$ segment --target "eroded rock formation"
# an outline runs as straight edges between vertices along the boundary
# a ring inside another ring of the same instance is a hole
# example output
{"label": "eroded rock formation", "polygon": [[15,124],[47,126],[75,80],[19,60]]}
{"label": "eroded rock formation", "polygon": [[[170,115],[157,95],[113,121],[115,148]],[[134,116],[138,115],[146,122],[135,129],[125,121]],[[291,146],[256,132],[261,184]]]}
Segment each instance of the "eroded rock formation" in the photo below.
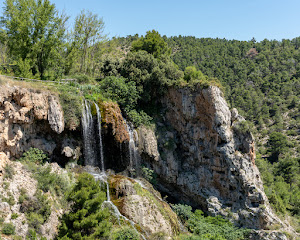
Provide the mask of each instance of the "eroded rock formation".
{"label": "eroded rock formation", "polygon": [[179,232],[179,222],[176,214],[172,210],[168,204],[162,200],[160,194],[152,188],[151,184],[132,179],[120,175],[110,176],[109,184],[112,200],[118,207],[121,213],[139,225],[140,228],[147,233],[147,239],[152,239],[155,234],[161,233],[169,239],[174,236]]}
{"label": "eroded rock formation", "polygon": [[[64,154],[68,157],[78,157],[74,155],[79,151],[75,151],[77,143],[72,145],[68,145],[69,148],[73,147],[74,149],[61,149],[63,140],[67,138],[68,133],[64,130],[65,126],[62,108],[56,96],[47,91],[42,91],[7,85],[1,87],[0,92],[0,150],[6,153],[9,157],[18,158],[31,147],[39,148],[45,152],[50,156]],[[63,147],[67,147],[65,143]]]}
{"label": "eroded rock formation", "polygon": [[161,190],[181,201],[188,203],[196,207],[201,207],[213,215],[220,214],[229,217],[238,225],[258,229],[265,229],[274,224],[283,224],[272,212],[265,194],[258,169],[255,165],[255,146],[252,134],[240,126],[244,120],[234,109],[231,113],[219,88],[211,86],[205,89],[199,89],[192,90],[188,88],[180,89],[170,89],[164,99],[162,104],[167,107],[163,122],[157,124],[157,139],[151,130],[139,129],[139,140],[140,152],[145,163],[151,166],[158,175]]}

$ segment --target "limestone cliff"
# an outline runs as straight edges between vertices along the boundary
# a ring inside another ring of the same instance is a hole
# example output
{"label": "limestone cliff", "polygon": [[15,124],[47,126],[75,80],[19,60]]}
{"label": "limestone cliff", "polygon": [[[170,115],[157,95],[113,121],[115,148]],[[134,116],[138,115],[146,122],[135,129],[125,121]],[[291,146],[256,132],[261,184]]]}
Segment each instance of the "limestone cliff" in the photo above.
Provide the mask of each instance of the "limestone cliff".
{"label": "limestone cliff", "polygon": [[161,122],[157,123],[157,139],[151,130],[139,129],[139,147],[144,163],[154,169],[158,176],[161,190],[170,196],[174,196],[177,200],[185,202],[197,207],[201,207],[213,215],[219,214],[231,218],[237,225],[257,229],[266,229],[273,224],[283,224],[272,212],[265,194],[258,169],[255,165],[255,144],[252,134],[239,126],[244,119],[235,110],[230,111],[224,98],[219,88],[212,86],[205,89],[197,88],[193,90],[189,88],[177,89],[170,89],[163,100],[166,112]]}
{"label": "limestone cliff", "polygon": [[[62,108],[56,96],[47,91],[42,92],[37,90],[29,89],[16,86],[11,86],[7,85],[1,87],[0,92],[0,150],[6,153],[9,157],[18,158],[27,150],[31,147],[35,147],[41,149],[49,155],[54,155],[55,151],[59,155],[62,153],[68,152],[68,157],[75,157],[76,153],[78,156],[78,151],[75,151],[75,144],[65,144],[69,141],[64,130],[64,120]],[[62,149],[65,147],[73,147],[72,152]]]}

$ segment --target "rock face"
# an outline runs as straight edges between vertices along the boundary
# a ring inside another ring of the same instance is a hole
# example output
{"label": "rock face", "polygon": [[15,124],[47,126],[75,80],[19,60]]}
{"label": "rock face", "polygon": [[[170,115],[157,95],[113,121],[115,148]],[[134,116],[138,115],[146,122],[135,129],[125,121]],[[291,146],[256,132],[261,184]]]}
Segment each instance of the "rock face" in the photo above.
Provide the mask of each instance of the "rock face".
{"label": "rock face", "polygon": [[155,191],[149,183],[135,180],[118,175],[110,177],[109,183],[112,200],[119,209],[122,214],[137,224],[143,231],[147,233],[147,239],[154,239],[154,235],[160,233],[167,237],[167,239],[175,235],[179,232],[179,223],[176,214],[172,210],[169,205],[162,200],[159,193]]}
{"label": "rock face", "polygon": [[41,92],[41,91],[6,85],[7,86],[1,86],[0,93],[0,150],[6,153],[10,157],[15,158],[19,158],[23,152],[27,150],[31,147],[39,148],[49,155],[53,155],[56,152],[61,155],[60,147],[61,143],[66,136],[62,134],[65,125],[62,108],[56,96],[47,91]]}
{"label": "rock face", "polygon": [[[26,215],[27,211],[24,211],[26,202],[30,202],[29,199],[36,199],[37,187],[37,181],[33,177],[31,172],[19,162],[9,160],[7,156],[2,152],[0,152],[0,170],[4,175],[0,175],[0,192],[1,196],[0,207],[0,215],[3,219],[5,223],[11,223],[15,226],[17,235],[23,239],[25,239],[29,228],[29,223]],[[54,239],[58,231],[58,227],[60,223],[60,218],[65,210],[57,204],[57,200],[55,196],[51,196],[48,192],[43,196],[45,196],[54,203],[51,206],[51,213],[46,222],[40,226],[40,234],[48,239]],[[51,169],[61,175],[67,175],[66,171],[60,168],[56,163],[53,163],[48,165]],[[9,178],[5,178],[5,165],[9,165],[13,170],[13,175]],[[20,196],[26,194],[28,200],[25,200],[20,204]],[[17,218],[12,218],[12,214],[17,214]],[[11,238],[3,238],[7,240]]]}
{"label": "rock face", "polygon": [[139,134],[139,142],[140,150],[144,163],[155,170],[158,175],[161,189],[169,195],[174,196],[177,200],[186,202],[196,207],[201,207],[213,215],[221,214],[230,218],[238,225],[256,229],[265,229],[274,224],[283,224],[272,212],[265,194],[259,172],[255,164],[255,147],[253,136],[243,126],[244,120],[234,109],[231,113],[219,88],[212,86],[205,89],[170,89],[163,101],[163,105],[166,106],[166,114],[162,123],[158,123],[156,138],[151,130],[140,129]]}

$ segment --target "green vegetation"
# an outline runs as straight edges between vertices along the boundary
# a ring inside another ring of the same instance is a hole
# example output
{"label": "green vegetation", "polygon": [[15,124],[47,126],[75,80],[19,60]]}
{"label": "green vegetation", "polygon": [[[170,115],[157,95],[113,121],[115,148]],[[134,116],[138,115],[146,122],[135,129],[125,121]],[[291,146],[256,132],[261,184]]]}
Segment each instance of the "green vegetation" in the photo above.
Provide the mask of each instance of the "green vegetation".
{"label": "green vegetation", "polygon": [[96,239],[109,236],[111,227],[112,225],[109,221],[109,217],[110,215],[108,209],[102,209],[101,205],[106,198],[106,195],[104,191],[101,191],[100,185],[94,179],[92,175],[86,173],[82,173],[78,178],[78,180],[75,186],[70,193],[67,198],[67,200],[72,202],[71,211],[63,216],[58,237],[58,239]]}
{"label": "green vegetation", "polygon": [[6,0],[4,4],[4,15],[2,20],[2,24],[5,28],[5,42],[9,50],[10,55],[17,61],[18,69],[18,73],[23,77],[30,77],[36,75],[42,78],[47,78],[51,76],[55,77],[62,72],[61,65],[63,59],[61,53],[64,47],[65,29],[65,25],[66,17],[60,16],[55,8],[54,4],[51,4],[49,0],[40,1],[30,0],[20,0],[16,1],[10,0]]}
{"label": "green vegetation", "polygon": [[[243,132],[252,131],[257,139],[258,151],[256,163],[262,174],[266,192],[273,207],[279,213],[293,215],[299,223],[300,213],[300,146],[299,142],[300,110],[300,38],[279,41],[266,39],[260,42],[188,37],[162,37],[156,30],[148,31],[145,36],[129,36],[125,38],[114,38],[108,42],[103,32],[104,26],[103,19],[89,11],[83,11],[76,17],[74,25],[67,35],[66,26],[68,17],[60,13],[49,0],[5,0],[0,35],[1,62],[0,73],[32,78],[56,80],[60,78],[75,78],[78,82],[52,87],[46,86],[58,95],[63,108],[66,125],[69,129],[76,129],[80,124],[83,97],[96,101],[113,101],[118,103],[125,117],[132,121],[137,126],[142,124],[148,125],[160,114],[161,100],[169,87],[207,87],[211,85],[221,86],[231,108],[235,107],[248,120],[236,126],[236,130]],[[64,193],[68,193],[71,187],[70,178],[52,173],[49,167],[42,166],[48,158],[41,150],[32,148],[21,157],[38,181],[38,187],[41,192],[38,198],[48,191],[63,199]],[[195,235],[200,228],[195,222],[202,222],[208,229],[212,227],[209,221],[198,212],[184,220]],[[45,211],[34,206],[30,216],[31,225],[38,231],[40,224],[45,221]],[[97,221],[106,224],[108,216],[105,212],[90,211],[89,206],[84,206],[92,219],[100,217]],[[92,223],[87,222],[85,235],[102,234]],[[5,178],[12,179],[14,174],[12,169],[8,164],[5,168]],[[228,226],[227,222],[217,234],[224,238]],[[22,204],[29,200],[24,192],[18,200]],[[146,178],[151,181],[152,175],[150,170],[143,169]],[[80,220],[80,225],[67,227],[78,229],[73,234],[79,234],[78,228],[85,224]],[[95,190],[88,190],[103,202],[103,194],[96,195]],[[14,198],[10,195],[6,201],[14,205]],[[212,238],[213,233],[209,230],[203,237]],[[172,148],[172,142],[166,142],[167,147]],[[66,235],[70,235],[69,229],[65,229]],[[88,193],[87,203],[91,201],[90,197]],[[69,201],[75,201],[70,194]]]}
{"label": "green vegetation", "polygon": [[12,179],[14,174],[15,174],[14,169],[10,164],[6,164],[4,168],[5,173],[4,178]]}
{"label": "green vegetation", "polygon": [[151,54],[156,58],[160,58],[163,55],[170,55],[171,51],[171,49],[157,31],[153,30],[152,31],[148,31],[145,37],[142,36],[142,37],[132,43],[132,51],[138,51],[143,50]]}
{"label": "green vegetation", "polygon": [[11,223],[4,223],[2,227],[2,233],[7,235],[11,235],[15,234],[15,226]]}
{"label": "green vegetation", "polygon": [[27,151],[26,151],[20,159],[20,161],[29,162],[31,162],[37,164],[41,164],[45,163],[45,162],[48,158],[46,154],[41,150],[37,148],[32,148],[32,147]]}
{"label": "green vegetation", "polygon": [[113,232],[111,240],[140,240],[139,235],[134,229],[127,227],[123,227]]}
{"label": "green vegetation", "polygon": [[208,239],[215,240],[238,240],[247,239],[247,235],[249,234],[249,230],[245,229],[240,229],[234,226],[233,224],[219,216],[215,217],[204,217],[202,210],[197,210],[193,212],[191,206],[178,204],[172,206],[174,210],[178,215],[181,220],[187,228],[194,235],[181,235],[178,239],[187,240],[187,239],[196,240]]}

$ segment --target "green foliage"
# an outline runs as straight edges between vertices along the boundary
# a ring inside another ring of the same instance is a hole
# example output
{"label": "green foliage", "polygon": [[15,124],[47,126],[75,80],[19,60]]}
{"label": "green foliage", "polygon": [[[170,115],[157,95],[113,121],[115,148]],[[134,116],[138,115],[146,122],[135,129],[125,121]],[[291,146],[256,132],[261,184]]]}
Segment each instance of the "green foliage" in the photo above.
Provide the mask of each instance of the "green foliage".
{"label": "green foliage", "polygon": [[104,25],[103,19],[98,17],[98,15],[86,10],[82,10],[80,14],[76,16],[74,30],[73,44],[76,46],[76,50],[78,51],[79,61],[80,66],[79,71],[82,73],[86,73],[90,71],[95,71],[95,65],[94,67],[95,61],[93,59],[95,55],[95,50],[97,50],[98,44],[101,41],[105,39],[105,35],[103,35]]}
{"label": "green foliage", "polygon": [[152,119],[149,115],[142,110],[138,112],[138,111],[134,109],[127,112],[126,112],[128,117],[133,124],[137,127],[141,125],[150,126]]}
{"label": "green foliage", "polygon": [[41,78],[46,77],[49,73],[50,68],[55,68],[55,74],[63,72],[59,70],[62,57],[60,53],[64,47],[65,27],[64,25],[67,18],[58,15],[57,11],[54,4],[51,4],[49,0],[38,1],[36,0],[6,0],[4,4],[4,16],[2,20],[2,24],[6,32],[7,40],[7,44],[10,54],[18,60],[21,59],[19,66],[19,70],[21,74],[25,73],[28,74],[28,66],[30,65],[32,74],[34,75],[38,73]]}
{"label": "green foliage", "polygon": [[192,207],[188,205],[179,204],[175,204],[171,206],[174,211],[178,216],[182,222],[185,222],[192,217],[193,213],[192,211]]}
{"label": "green foliage", "polygon": [[154,179],[154,170],[148,168],[144,166],[142,168],[142,174],[145,179],[150,182],[152,182]]}
{"label": "green foliage", "polygon": [[106,77],[100,82],[99,83],[99,87],[103,93],[104,97],[118,102],[119,105],[124,109],[132,109],[136,106],[139,95],[137,91],[135,82],[131,81],[126,81],[128,80],[122,77],[119,78],[115,77]]}
{"label": "green foliage", "polygon": [[153,30],[152,31],[148,31],[145,37],[142,36],[141,38],[133,42],[132,43],[132,50],[135,51],[143,50],[151,54],[156,58],[160,58],[162,54],[170,55],[171,51],[167,44],[157,31]]}
{"label": "green foliage", "polygon": [[11,218],[12,219],[17,219],[19,215],[16,213],[12,213]]}
{"label": "green foliage", "polygon": [[48,158],[46,154],[41,150],[37,148],[32,148],[32,147],[27,151],[26,151],[20,159],[20,161],[29,162],[31,162],[37,164],[41,164],[45,163],[45,162]]}
{"label": "green foliage", "polygon": [[83,74],[78,74],[71,77],[75,79],[76,79],[79,84],[88,84],[92,82],[93,81],[92,78],[87,75]]}
{"label": "green foliage", "polygon": [[64,85],[59,87],[58,89],[59,93],[59,97],[60,103],[62,106],[64,115],[65,123],[68,128],[72,130],[76,129],[80,124],[80,122],[82,111],[82,98],[80,92],[77,88],[77,86],[72,86],[68,84],[64,84]]}
{"label": "green foliage", "polygon": [[161,59],[156,59],[150,54],[144,51],[139,51],[135,53],[131,53],[127,54],[121,67],[121,75],[126,78],[130,81],[135,81],[137,89],[140,94],[140,102],[147,104],[153,102],[157,102],[160,97],[164,94],[167,89],[166,87],[173,85],[179,80],[183,77],[183,73],[177,67],[170,59],[166,57],[162,57]]}
{"label": "green foliage", "polygon": [[29,198],[27,197],[22,203],[20,209],[20,211],[26,214],[27,219],[29,226],[39,232],[41,231],[40,228],[43,223],[48,220],[49,217],[51,213],[51,207],[46,195],[44,195],[41,191],[37,191],[37,192],[34,197]]}
{"label": "green foliage", "polygon": [[51,172],[51,167],[49,166],[45,166],[47,167],[41,167],[37,168],[35,174],[34,172],[34,176],[38,183],[38,188],[42,190],[43,192],[47,192],[49,191],[57,196],[62,196],[68,191],[71,186],[71,183],[68,176],[64,176],[64,174],[58,174],[54,172]]}
{"label": "green foliage", "polygon": [[2,227],[2,233],[6,235],[11,235],[15,234],[15,225],[14,227],[13,223],[4,223]]}
{"label": "green foliage", "polygon": [[240,229],[236,227],[231,223],[223,218],[219,216],[215,217],[207,216],[209,217],[204,217],[202,210],[196,210],[193,214],[191,207],[184,205],[179,204],[172,206],[174,210],[178,215],[183,222],[187,227],[189,231],[194,234],[191,236],[181,236],[180,239],[207,239],[216,240],[214,239],[223,240],[238,240],[245,239],[249,231],[246,229]]}
{"label": "green foliage", "polygon": [[66,199],[72,203],[70,212],[62,217],[61,225],[59,229],[58,239],[95,239],[103,237],[108,237],[110,233],[111,225],[108,219],[109,217],[109,213],[107,209],[102,209],[101,205],[106,198],[106,193],[102,191],[98,182],[97,183],[91,174],[84,173],[79,176],[76,184]]}
{"label": "green foliage", "polygon": [[5,173],[4,175],[4,179],[9,178],[7,179],[12,179],[15,173],[13,166],[10,164],[6,164],[4,168]]}
{"label": "green foliage", "polygon": [[112,236],[112,240],[139,240],[139,234],[133,229],[129,227],[122,227],[113,232]]}
{"label": "green foliage", "polygon": [[285,152],[286,151],[288,146],[288,142],[287,137],[283,134],[279,132],[272,132],[269,137],[268,145],[270,149],[271,155],[271,157],[275,160],[273,161],[277,161],[280,154]]}

